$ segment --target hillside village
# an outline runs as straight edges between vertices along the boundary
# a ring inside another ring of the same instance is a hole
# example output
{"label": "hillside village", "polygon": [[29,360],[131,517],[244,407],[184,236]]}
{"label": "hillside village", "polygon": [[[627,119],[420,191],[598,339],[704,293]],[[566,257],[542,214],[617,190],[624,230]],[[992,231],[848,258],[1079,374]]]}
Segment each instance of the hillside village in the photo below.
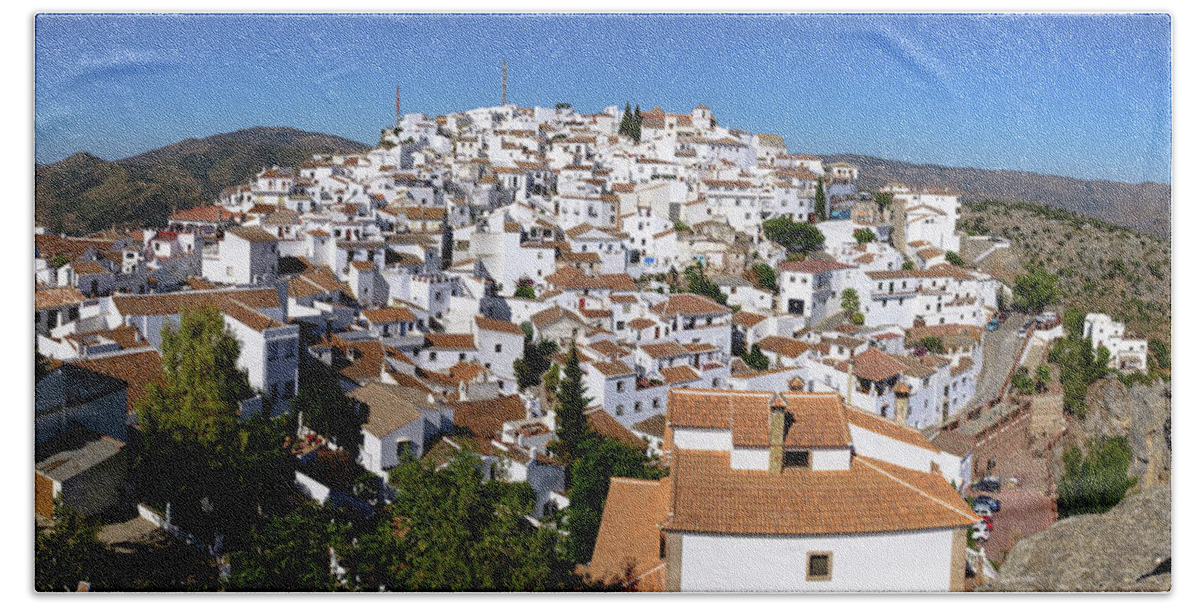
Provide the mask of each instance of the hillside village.
{"label": "hillside village", "polygon": [[[981,479],[1020,477],[1053,524],[1053,477],[1034,482],[1021,466],[1041,467],[1070,425],[1063,411],[1066,371],[1042,374],[1057,340],[1074,338],[1075,325],[1048,302],[1009,314],[1024,294],[984,270],[1012,247],[1003,235],[964,230],[960,199],[953,191],[916,190],[899,183],[861,192],[857,167],[790,151],[782,137],[727,127],[704,105],[679,113],[614,106],[589,115],[562,103],[553,108],[503,105],[432,117],[399,112],[374,148],[355,154],[315,156],[296,167],[263,167],[251,182],[226,189],[208,205],[175,211],[165,225],[72,238],[37,229],[35,258],[37,514],[49,521],[64,504],[94,515],[125,506],[208,554],[226,578],[240,576],[222,549],[221,533],[172,519],[171,510],[130,490],[146,421],[138,416],[169,379],[177,339],[170,331],[196,311],[210,311],[239,345],[236,361],[249,390],[236,401],[241,420],[285,420],[291,500],[355,508],[373,522],[398,496],[396,472],[416,462],[435,472],[469,457],[485,480],[530,485],[527,525],[552,530],[582,510],[575,463],[588,457],[563,389],[577,380],[585,397],[582,429],[633,449],[651,472],[605,474],[591,534],[570,564],[580,584],[651,591],[967,590],[994,576],[975,491]],[[1141,373],[1163,367],[1142,337],[1101,311],[1084,311],[1080,338],[1109,357],[1100,367]],[[366,578],[332,547],[318,561],[339,588],[357,589]],[[1014,449],[996,434],[1016,424],[1029,440]],[[394,532],[400,538],[419,533],[410,517]],[[1027,374],[1038,377],[1038,390],[1022,391]]]}

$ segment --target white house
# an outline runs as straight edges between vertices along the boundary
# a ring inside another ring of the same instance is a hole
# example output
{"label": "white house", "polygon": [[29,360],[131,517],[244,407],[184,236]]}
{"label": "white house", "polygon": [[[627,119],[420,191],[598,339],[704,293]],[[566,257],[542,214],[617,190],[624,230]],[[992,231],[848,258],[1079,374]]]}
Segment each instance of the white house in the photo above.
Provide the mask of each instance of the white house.
{"label": "white house", "polygon": [[1135,370],[1146,371],[1148,340],[1126,335],[1125,324],[1114,320],[1107,315],[1100,313],[1088,313],[1085,318],[1083,335],[1092,342],[1093,348],[1097,349],[1103,345],[1110,353],[1109,366],[1122,370]]}

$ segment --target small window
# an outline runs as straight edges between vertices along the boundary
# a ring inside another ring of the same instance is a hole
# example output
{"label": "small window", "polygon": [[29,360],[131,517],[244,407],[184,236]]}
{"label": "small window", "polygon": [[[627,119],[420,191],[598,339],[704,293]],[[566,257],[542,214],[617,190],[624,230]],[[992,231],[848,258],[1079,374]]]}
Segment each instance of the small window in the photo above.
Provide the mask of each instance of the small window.
{"label": "small window", "polygon": [[784,468],[810,468],[810,451],[785,451],[783,464]]}
{"label": "small window", "polygon": [[806,581],[829,581],[832,577],[832,554],[829,552],[810,552],[806,555],[808,560]]}
{"label": "small window", "polygon": [[464,353],[460,353],[459,356],[459,361],[465,361],[466,359],[466,354]]}
{"label": "small window", "polygon": [[502,345],[498,343],[498,344],[495,345],[495,352],[497,353],[501,353],[502,351]]}

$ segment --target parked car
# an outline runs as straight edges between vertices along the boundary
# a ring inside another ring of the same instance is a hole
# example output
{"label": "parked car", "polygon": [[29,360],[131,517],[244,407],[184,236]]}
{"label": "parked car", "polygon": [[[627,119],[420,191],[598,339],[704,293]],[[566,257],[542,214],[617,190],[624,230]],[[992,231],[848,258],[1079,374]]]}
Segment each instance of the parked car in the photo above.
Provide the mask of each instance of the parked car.
{"label": "parked car", "polygon": [[994,523],[991,516],[982,516],[982,521],[985,525],[987,530],[990,532],[994,531]]}
{"label": "parked car", "polygon": [[985,492],[996,492],[1000,491],[1000,481],[998,477],[985,477],[969,487],[974,490]]}
{"label": "parked car", "polygon": [[981,495],[974,498],[972,502],[973,506],[977,505],[981,505],[985,506],[993,512],[999,512],[1001,507],[1001,503],[999,500],[987,495]]}
{"label": "parked car", "polygon": [[985,330],[990,331],[994,331],[999,328],[1000,324],[1000,320],[994,319],[990,321],[985,325]]}
{"label": "parked car", "polygon": [[974,504],[972,507],[974,512],[978,515],[983,516],[989,516],[993,515],[993,511],[985,505],[981,504]]}
{"label": "parked car", "polygon": [[986,541],[990,536],[990,532],[987,527],[982,521],[973,526],[972,531],[972,539]]}
{"label": "parked car", "polygon": [[998,316],[998,320],[1002,323],[1006,321],[1009,315],[1005,312],[1001,312]]}

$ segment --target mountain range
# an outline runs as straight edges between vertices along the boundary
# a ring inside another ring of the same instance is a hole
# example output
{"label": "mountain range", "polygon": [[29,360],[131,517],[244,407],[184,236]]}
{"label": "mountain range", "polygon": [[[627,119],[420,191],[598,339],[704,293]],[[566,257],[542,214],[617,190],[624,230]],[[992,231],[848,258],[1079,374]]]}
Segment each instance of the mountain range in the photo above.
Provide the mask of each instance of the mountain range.
{"label": "mountain range", "polygon": [[84,234],[113,227],[164,225],[173,210],[202,205],[218,196],[223,188],[248,182],[261,168],[275,165],[292,167],[316,154],[344,154],[366,150],[368,145],[340,137],[280,127],[256,127],[197,139],[191,138],[134,156],[110,162],[85,152],[78,153],[56,163],[35,166],[35,220],[55,233]]}
{"label": "mountain range", "polygon": [[865,190],[873,190],[890,182],[900,182],[914,188],[946,188],[960,193],[964,202],[1019,202],[1046,205],[1077,213],[1168,240],[1171,235],[1171,185],[1149,182],[1136,184],[1106,180],[1089,180],[1021,171],[980,169],[911,163],[855,154],[833,154],[822,156],[826,163],[840,161],[857,165],[860,170],[859,188]]}
{"label": "mountain range", "polygon": [[[248,182],[263,166],[294,166],[315,154],[349,154],[370,148],[367,144],[336,136],[282,127],[256,127],[197,139],[188,139],[131,157],[109,162],[83,151],[53,164],[35,165],[35,220],[55,233],[84,234],[114,227],[163,225],[172,211],[204,204],[216,197],[223,188]],[[913,187],[946,187],[962,193],[965,202],[992,201],[1025,202],[1060,208],[1130,228],[1160,238],[1171,238],[1171,186],[1157,183],[1132,184],[1105,180],[1086,180],[1027,172],[924,165],[854,154],[825,155],[826,162],[844,161],[860,166],[860,189],[875,189],[889,182],[902,182]]]}

